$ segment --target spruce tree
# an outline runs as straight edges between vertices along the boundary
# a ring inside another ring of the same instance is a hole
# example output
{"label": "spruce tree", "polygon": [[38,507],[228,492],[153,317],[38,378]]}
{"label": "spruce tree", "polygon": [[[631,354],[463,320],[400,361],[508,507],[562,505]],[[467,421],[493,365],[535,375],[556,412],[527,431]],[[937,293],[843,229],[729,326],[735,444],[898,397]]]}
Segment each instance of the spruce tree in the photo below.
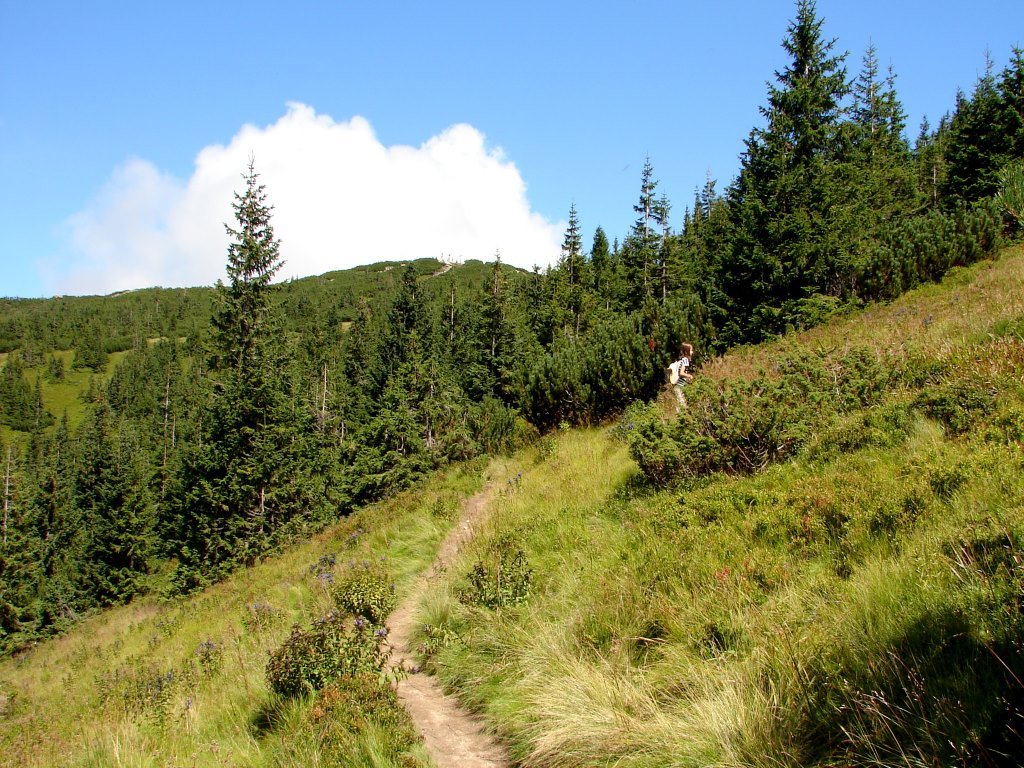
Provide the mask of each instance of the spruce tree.
{"label": "spruce tree", "polygon": [[660,228],[666,223],[667,213],[656,193],[658,183],[654,178],[651,160],[647,157],[642,171],[640,195],[632,210],[638,215],[623,246],[622,260],[625,271],[626,288],[631,309],[639,308],[646,299],[655,295],[659,277],[658,267],[661,242]]}
{"label": "spruce tree", "polygon": [[1012,162],[1014,158],[1018,160],[1024,159],[1024,48],[1013,47],[1011,60],[1001,74],[998,88],[1002,104],[1000,123],[1000,128],[1007,141],[1005,162]]}
{"label": "spruce tree", "polygon": [[311,476],[317,462],[313,414],[295,404],[295,369],[282,340],[272,298],[272,279],[282,263],[264,187],[250,162],[243,193],[235,195],[234,210],[238,229],[225,226],[230,239],[227,264],[228,284],[217,281],[217,306],[212,321],[207,399],[195,443],[189,447],[178,472],[165,526],[174,531],[181,588],[188,589],[220,576],[239,563],[249,562],[272,547],[285,532],[323,515],[323,494]]}
{"label": "spruce tree", "polygon": [[35,577],[34,614],[31,618],[36,627],[53,631],[65,628],[90,604],[87,594],[89,586],[84,583],[85,557],[88,535],[82,516],[75,503],[75,458],[65,415],[53,435],[41,441],[39,447],[40,462],[36,469],[33,487],[28,497],[25,518],[25,527],[38,546],[34,573]]}
{"label": "spruce tree", "polygon": [[347,426],[344,431],[348,432],[369,421],[387,378],[382,357],[379,322],[366,298],[360,298],[356,306],[356,314],[348,331],[344,336],[342,343],[343,360],[341,365],[346,383],[345,413],[344,422]]}
{"label": "spruce tree", "polygon": [[515,395],[513,382],[514,368],[516,363],[515,344],[515,332],[512,317],[513,308],[512,289],[498,254],[485,284],[481,310],[480,342],[482,349],[482,359],[491,384],[490,394],[508,404],[514,402]]}
{"label": "spruce tree", "polygon": [[747,140],[740,173],[730,193],[736,232],[732,257],[722,264],[720,283],[730,299],[730,320],[725,334],[733,341],[755,341],[782,331],[802,300],[818,292],[839,292],[842,236],[834,227],[837,211],[849,196],[848,182],[836,172],[844,159],[840,134],[843,101],[849,90],[843,65],[845,54],[834,54],[835,40],[825,40],[813,0],[798,0],[796,16],[782,45],[791,60],[776,76],[776,84],[769,85],[768,106],[761,109],[767,126],[754,129]]}
{"label": "spruce tree", "polygon": [[[697,301],[707,322],[715,327],[723,327],[728,319],[729,299],[722,291],[717,278],[722,273],[722,263],[730,257],[732,250],[733,226],[730,207],[727,199],[717,193],[715,181],[709,173],[702,188],[696,191],[692,213],[685,217],[683,230],[676,239],[676,246],[679,250],[680,280],[683,296]],[[710,328],[705,328],[704,333],[710,338],[714,338]]]}
{"label": "spruce tree", "polygon": [[127,600],[140,590],[139,578],[147,572],[154,521],[144,457],[137,440],[128,428],[113,424],[113,413],[105,402],[92,407],[78,439],[78,456],[75,480],[75,503],[82,516],[86,538],[83,568],[90,597],[97,605],[109,605]]}
{"label": "spruce tree", "polygon": [[402,364],[407,360],[410,338],[417,334],[421,339],[425,335],[427,318],[424,308],[424,301],[418,282],[415,268],[410,264],[403,269],[398,290],[387,314],[387,325],[384,331],[384,340],[380,351],[385,376],[389,378],[395,376]]}
{"label": "spruce tree", "polygon": [[0,424],[5,424],[13,429],[27,432],[32,430],[36,420],[37,403],[32,386],[25,377],[24,365],[19,355],[11,354],[0,372]]}
{"label": "spruce tree", "polygon": [[216,287],[218,306],[212,318],[212,368],[244,375],[251,374],[258,375],[265,371],[271,326],[271,293],[273,277],[283,265],[279,243],[275,237],[271,221],[272,207],[268,205],[264,185],[258,183],[258,176],[254,168],[254,161],[250,160],[248,171],[243,177],[246,185],[244,193],[235,193],[234,211],[238,229],[225,224],[225,230],[232,241],[229,245],[226,269],[228,285],[218,280]]}
{"label": "spruce tree", "polygon": [[993,194],[999,189],[998,171],[1009,149],[1010,140],[1003,132],[1003,107],[991,61],[989,60],[970,97],[958,93],[957,106],[950,123],[948,143],[946,147],[945,157],[948,167],[943,192],[946,208],[952,209],[960,202],[972,202]]}
{"label": "spruce tree", "polygon": [[874,277],[864,272],[872,270],[871,257],[883,229],[920,209],[923,202],[918,188],[914,161],[904,135],[906,117],[895,90],[895,74],[890,70],[884,80],[880,77],[876,49],[871,44],[865,53],[861,71],[853,87],[853,105],[847,133],[849,152],[846,163],[849,194],[845,203],[839,205],[835,225],[848,241],[849,259],[842,272],[849,278],[848,290],[852,293],[859,292],[863,279]]}
{"label": "spruce tree", "polygon": [[590,263],[592,274],[594,293],[598,296],[604,308],[610,308],[610,299],[609,286],[611,267],[609,241],[602,227],[598,226],[595,231],[590,251]]}
{"label": "spruce tree", "polygon": [[553,307],[556,312],[556,324],[566,333],[575,336],[580,334],[586,300],[589,278],[587,265],[582,250],[582,236],[576,207],[574,203],[570,207],[568,222],[557,267],[554,273]]}
{"label": "spruce tree", "polygon": [[913,151],[913,159],[916,169],[918,193],[926,207],[937,207],[940,203],[942,191],[945,187],[947,165],[945,151],[949,133],[948,127],[949,121],[948,115],[943,117],[936,129],[932,130],[927,118],[923,118]]}

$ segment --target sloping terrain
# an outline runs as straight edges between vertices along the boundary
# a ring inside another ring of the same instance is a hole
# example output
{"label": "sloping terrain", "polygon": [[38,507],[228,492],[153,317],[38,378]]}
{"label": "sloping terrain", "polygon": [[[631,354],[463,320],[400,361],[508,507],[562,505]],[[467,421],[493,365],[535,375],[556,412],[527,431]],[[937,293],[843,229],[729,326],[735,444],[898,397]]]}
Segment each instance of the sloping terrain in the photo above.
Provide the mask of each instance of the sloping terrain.
{"label": "sloping terrain", "polygon": [[[727,392],[735,382],[791,376],[786,361],[813,359],[846,391],[844,360],[855,351],[875,386],[863,402],[802,425],[790,450],[753,471],[682,472],[661,487],[638,469],[636,436],[644,419],[673,427],[672,407],[631,409],[618,424],[590,430],[559,430],[514,456],[464,464],[388,502],[359,512],[312,540],[185,600],[144,599],[94,616],[68,634],[0,663],[0,762],[7,765],[430,765],[428,754],[389,688],[354,678],[290,700],[273,695],[265,677],[267,661],[295,624],[304,626],[333,610],[332,584],[363,563],[379,563],[393,577],[397,596],[418,599],[418,612],[404,618],[417,660],[510,746],[513,761],[532,766],[801,765],[1017,765],[1024,745],[1024,481],[1024,253],[1019,248],[903,297],[789,339],[743,350],[705,366],[690,405],[709,413],[705,392]],[[479,523],[426,581],[420,581],[466,500],[487,482],[492,486]]]}
{"label": "sloping terrain", "polygon": [[[491,524],[451,568],[446,588],[424,598],[422,639],[438,676],[510,739],[515,756],[530,766],[803,765],[1017,765],[1024,750],[1024,309],[1024,254],[1018,249],[997,262],[954,274],[943,283],[797,337],[745,350],[707,365],[703,388],[727,395],[742,376],[786,377],[786,360],[821,359],[843,389],[842,359],[852,349],[872,351],[859,359],[883,382],[870,404],[802,423],[797,446],[759,471],[691,472],[659,492],[638,472],[627,448],[643,414],[632,412],[610,430],[562,433],[545,439],[490,515]],[[736,397],[724,410],[746,408],[750,403]],[[781,424],[799,413],[769,413]],[[690,407],[710,408],[705,396]]]}
{"label": "sloping terrain", "polygon": [[191,598],[170,601],[148,598],[94,615],[63,637],[39,645],[0,663],[0,764],[14,766],[208,765],[360,765],[430,765],[417,736],[387,684],[354,680],[305,697],[284,700],[270,692],[265,672],[269,657],[288,635],[292,626],[304,626],[336,609],[331,594],[334,583],[371,562],[391,575],[397,595],[405,595],[420,572],[431,563],[447,529],[457,520],[462,501],[480,487],[487,465],[476,462],[438,476],[429,483],[381,505],[364,509],[282,556],[251,567]]}

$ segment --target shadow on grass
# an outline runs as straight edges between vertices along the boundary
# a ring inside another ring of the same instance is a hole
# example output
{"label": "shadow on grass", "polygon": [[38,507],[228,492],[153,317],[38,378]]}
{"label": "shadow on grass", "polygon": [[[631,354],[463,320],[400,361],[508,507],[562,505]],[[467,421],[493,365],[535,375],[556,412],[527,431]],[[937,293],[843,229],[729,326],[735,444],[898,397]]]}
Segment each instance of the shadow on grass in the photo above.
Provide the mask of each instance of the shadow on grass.
{"label": "shadow on grass", "polygon": [[621,502],[629,502],[652,497],[660,491],[646,479],[642,472],[636,470],[628,475],[625,479],[614,487],[611,496],[613,500]]}
{"label": "shadow on grass", "polygon": [[250,729],[255,738],[260,739],[277,731],[284,723],[284,709],[287,702],[279,697],[275,696],[261,704],[250,720]]}
{"label": "shadow on grass", "polygon": [[841,670],[845,685],[828,690],[804,725],[815,748],[808,750],[817,761],[853,760],[853,764],[902,765],[907,754],[926,765],[1016,766],[1024,746],[1024,622],[1010,619],[987,643],[979,635],[976,619],[963,605],[948,605],[930,611],[909,622],[903,634],[886,647],[879,647],[859,666]]}

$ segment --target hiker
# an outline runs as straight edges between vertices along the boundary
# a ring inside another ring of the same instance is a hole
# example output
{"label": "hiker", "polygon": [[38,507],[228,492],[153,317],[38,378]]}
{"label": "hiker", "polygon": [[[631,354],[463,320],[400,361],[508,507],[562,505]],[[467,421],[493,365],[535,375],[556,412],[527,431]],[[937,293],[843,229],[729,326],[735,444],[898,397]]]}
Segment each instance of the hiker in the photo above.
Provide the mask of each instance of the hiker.
{"label": "hiker", "polygon": [[685,407],[686,402],[683,390],[686,384],[693,380],[693,376],[688,372],[693,354],[693,345],[684,342],[681,346],[678,359],[668,367],[669,381],[672,386],[678,402],[678,407]]}

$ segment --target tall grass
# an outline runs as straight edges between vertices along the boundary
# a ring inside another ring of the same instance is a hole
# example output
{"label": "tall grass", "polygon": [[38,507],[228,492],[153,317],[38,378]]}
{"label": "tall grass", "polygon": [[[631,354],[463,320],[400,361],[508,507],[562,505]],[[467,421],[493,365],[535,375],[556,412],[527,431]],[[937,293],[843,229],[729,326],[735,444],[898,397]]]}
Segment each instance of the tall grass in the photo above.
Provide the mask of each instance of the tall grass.
{"label": "tall grass", "polygon": [[[861,452],[824,465],[790,463],[749,479],[716,478],[680,493],[636,494],[624,451],[604,434],[579,433],[558,438],[556,458],[537,465],[525,460],[521,485],[496,508],[492,525],[453,569],[446,592],[428,597],[423,604],[424,646],[433,651],[431,663],[443,680],[513,740],[517,755],[531,765],[684,765],[935,764],[955,756],[966,761],[999,758],[1001,725],[1024,700],[1024,659],[1013,644],[1024,637],[1019,621],[1001,618],[1017,604],[1008,596],[1020,573],[964,568],[964,555],[1002,529],[1024,532],[1019,454],[1000,445],[948,445],[940,430],[923,421],[913,436],[896,450]],[[463,591],[469,569],[511,533],[537,575],[526,606],[492,610],[466,603]],[[952,465],[970,478],[950,495],[933,490],[933,479]],[[899,520],[888,513],[919,497],[917,518]]]}
{"label": "tall grass", "polygon": [[164,602],[152,597],[91,617],[67,634],[0,663],[0,764],[13,766],[334,765],[343,754],[349,766],[429,765],[399,705],[386,697],[387,686],[356,682],[293,700],[280,699],[269,691],[265,671],[268,658],[296,623],[304,625],[333,608],[329,575],[352,561],[383,562],[401,594],[432,559],[462,500],[479,487],[486,466],[479,462],[451,471],[395,499],[361,511],[287,553],[247,569],[187,600]]}

